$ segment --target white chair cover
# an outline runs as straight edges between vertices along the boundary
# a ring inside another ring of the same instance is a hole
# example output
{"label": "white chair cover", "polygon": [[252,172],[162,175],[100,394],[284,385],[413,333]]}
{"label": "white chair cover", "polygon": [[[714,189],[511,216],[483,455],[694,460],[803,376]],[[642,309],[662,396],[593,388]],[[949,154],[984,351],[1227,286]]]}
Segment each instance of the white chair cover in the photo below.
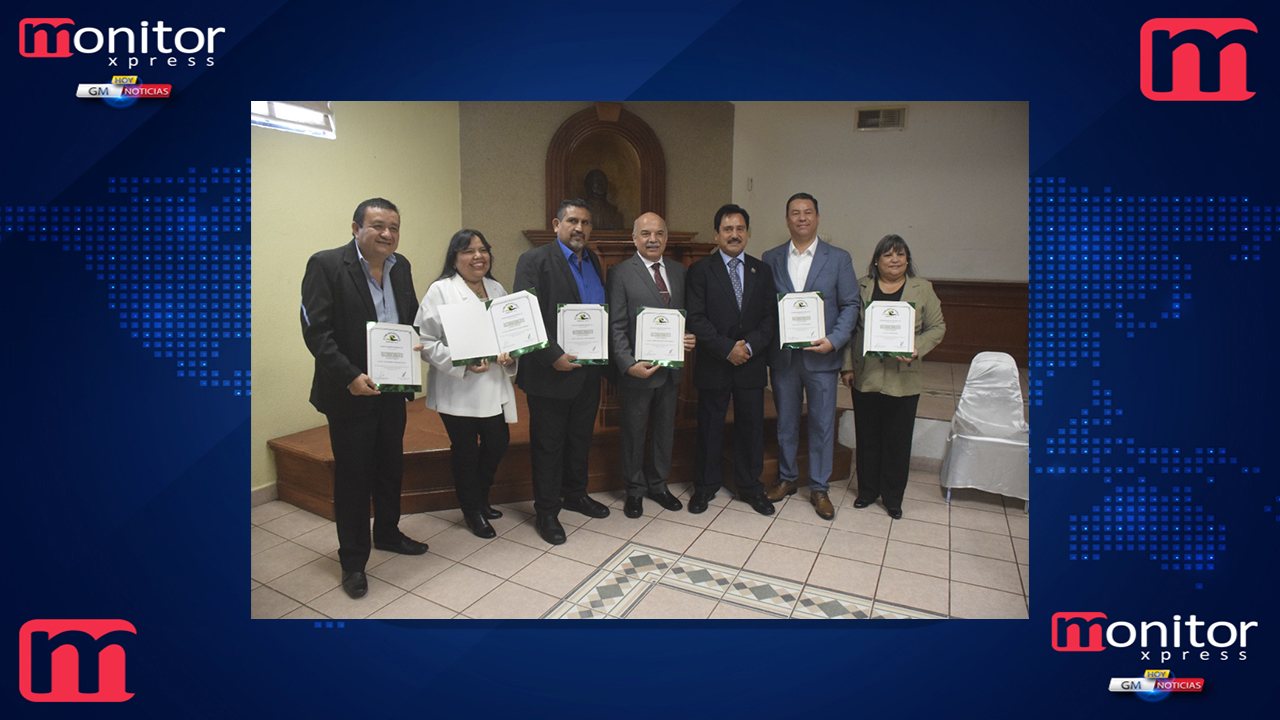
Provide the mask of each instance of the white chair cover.
{"label": "white chair cover", "polygon": [[941,483],[944,488],[972,488],[1029,501],[1029,428],[1025,419],[1018,369],[1012,357],[1005,353],[984,352],[974,357],[954,416],[941,469]]}

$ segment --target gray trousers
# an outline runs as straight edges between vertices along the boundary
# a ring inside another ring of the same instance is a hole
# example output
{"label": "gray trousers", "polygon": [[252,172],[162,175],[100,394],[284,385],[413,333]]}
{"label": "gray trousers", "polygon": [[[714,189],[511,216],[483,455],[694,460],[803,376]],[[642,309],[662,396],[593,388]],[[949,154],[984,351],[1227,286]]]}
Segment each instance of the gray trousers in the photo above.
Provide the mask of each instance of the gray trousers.
{"label": "gray trousers", "polygon": [[[651,492],[656,494],[666,492],[665,485],[670,476],[675,416],[680,384],[669,379],[657,388],[639,388],[625,384],[620,387],[620,406],[621,467],[627,495],[631,497],[639,497]],[[645,444],[647,427],[649,436],[649,454],[646,463]]]}

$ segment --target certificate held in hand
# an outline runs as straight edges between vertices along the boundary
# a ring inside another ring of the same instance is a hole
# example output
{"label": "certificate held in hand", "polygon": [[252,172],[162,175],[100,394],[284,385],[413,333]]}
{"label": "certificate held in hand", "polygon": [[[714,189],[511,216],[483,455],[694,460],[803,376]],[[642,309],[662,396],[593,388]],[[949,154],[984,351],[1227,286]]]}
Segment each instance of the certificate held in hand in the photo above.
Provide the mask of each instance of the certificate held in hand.
{"label": "certificate held in hand", "polygon": [[900,357],[911,357],[915,351],[915,308],[912,303],[896,301],[875,301],[867,305],[864,317],[864,335],[863,356]]}
{"label": "certificate held in hand", "polygon": [[494,360],[503,351],[514,357],[548,346],[547,337],[536,295],[531,291],[520,291],[490,301],[486,304],[475,302],[466,302],[439,306],[441,323],[455,366],[476,364],[482,360]]}
{"label": "certificate held in hand", "polygon": [[565,353],[576,356],[575,363],[585,365],[604,365],[608,363],[608,306],[599,304],[559,304],[558,309],[558,332],[557,341]]}
{"label": "certificate held in hand", "polygon": [[380,392],[418,392],[422,390],[421,375],[421,364],[413,348],[419,344],[419,335],[412,326],[397,324],[368,322],[366,328],[367,374]]}
{"label": "certificate held in hand", "polygon": [[685,311],[677,309],[646,307],[640,307],[637,312],[635,339],[635,357],[637,361],[649,362],[654,365],[679,368],[684,366]]}
{"label": "certificate held in hand", "polygon": [[801,349],[811,347],[814,342],[826,336],[825,319],[825,307],[821,293],[816,291],[778,294],[779,348]]}

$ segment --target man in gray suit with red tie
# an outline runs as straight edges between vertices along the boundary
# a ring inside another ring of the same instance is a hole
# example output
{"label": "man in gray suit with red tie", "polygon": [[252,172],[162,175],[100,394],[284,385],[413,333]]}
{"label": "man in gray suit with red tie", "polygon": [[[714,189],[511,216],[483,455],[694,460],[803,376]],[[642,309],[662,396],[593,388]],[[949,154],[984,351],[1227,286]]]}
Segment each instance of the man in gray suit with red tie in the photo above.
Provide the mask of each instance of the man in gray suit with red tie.
{"label": "man in gray suit with red tie", "polygon": [[720,207],[714,218],[715,236],[718,249],[689,268],[687,284],[687,327],[696,337],[695,385],[698,389],[698,425],[695,461],[695,491],[689,502],[690,513],[703,513],[721,485],[721,454],[725,420],[730,400],[734,403],[734,478],[738,496],[760,514],[771,515],[775,507],[766,497],[760,479],[763,468],[763,393],[767,378],[766,359],[776,331],[776,305],[773,276],[766,264],[744,253],[749,237],[749,216],[743,208],[731,204]]}
{"label": "man in gray suit with red tie", "polygon": [[[619,382],[621,406],[621,467],[627,495],[623,513],[630,519],[643,516],[643,500],[646,495],[668,511],[679,511],[684,506],[666,488],[671,468],[675,416],[682,371],[679,367],[668,368],[635,358],[637,314],[644,307],[682,309],[685,305],[685,268],[681,263],[666,261],[663,256],[667,241],[666,221],[651,211],[640,216],[633,225],[633,239],[638,253],[611,267],[606,281],[610,310],[611,357],[621,374]],[[644,463],[644,440],[652,419],[649,463]],[[684,340],[686,354],[694,348],[694,335],[685,333]]]}

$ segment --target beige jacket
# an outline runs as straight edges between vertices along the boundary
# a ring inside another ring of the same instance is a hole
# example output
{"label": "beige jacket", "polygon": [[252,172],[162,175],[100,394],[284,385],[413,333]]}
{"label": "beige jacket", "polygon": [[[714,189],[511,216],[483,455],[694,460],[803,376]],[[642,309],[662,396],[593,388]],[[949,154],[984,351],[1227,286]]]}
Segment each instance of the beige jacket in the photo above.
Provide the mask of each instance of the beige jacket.
{"label": "beige jacket", "polygon": [[[843,370],[855,372],[854,388],[861,392],[875,392],[896,397],[917,395],[921,392],[922,358],[941,342],[945,333],[945,325],[940,302],[929,281],[918,277],[908,277],[905,283],[901,301],[914,303],[916,309],[915,326],[916,361],[904,363],[896,358],[862,357],[864,323],[860,323],[845,353]],[[875,280],[868,276],[860,279],[859,284],[864,308],[870,303]]]}

